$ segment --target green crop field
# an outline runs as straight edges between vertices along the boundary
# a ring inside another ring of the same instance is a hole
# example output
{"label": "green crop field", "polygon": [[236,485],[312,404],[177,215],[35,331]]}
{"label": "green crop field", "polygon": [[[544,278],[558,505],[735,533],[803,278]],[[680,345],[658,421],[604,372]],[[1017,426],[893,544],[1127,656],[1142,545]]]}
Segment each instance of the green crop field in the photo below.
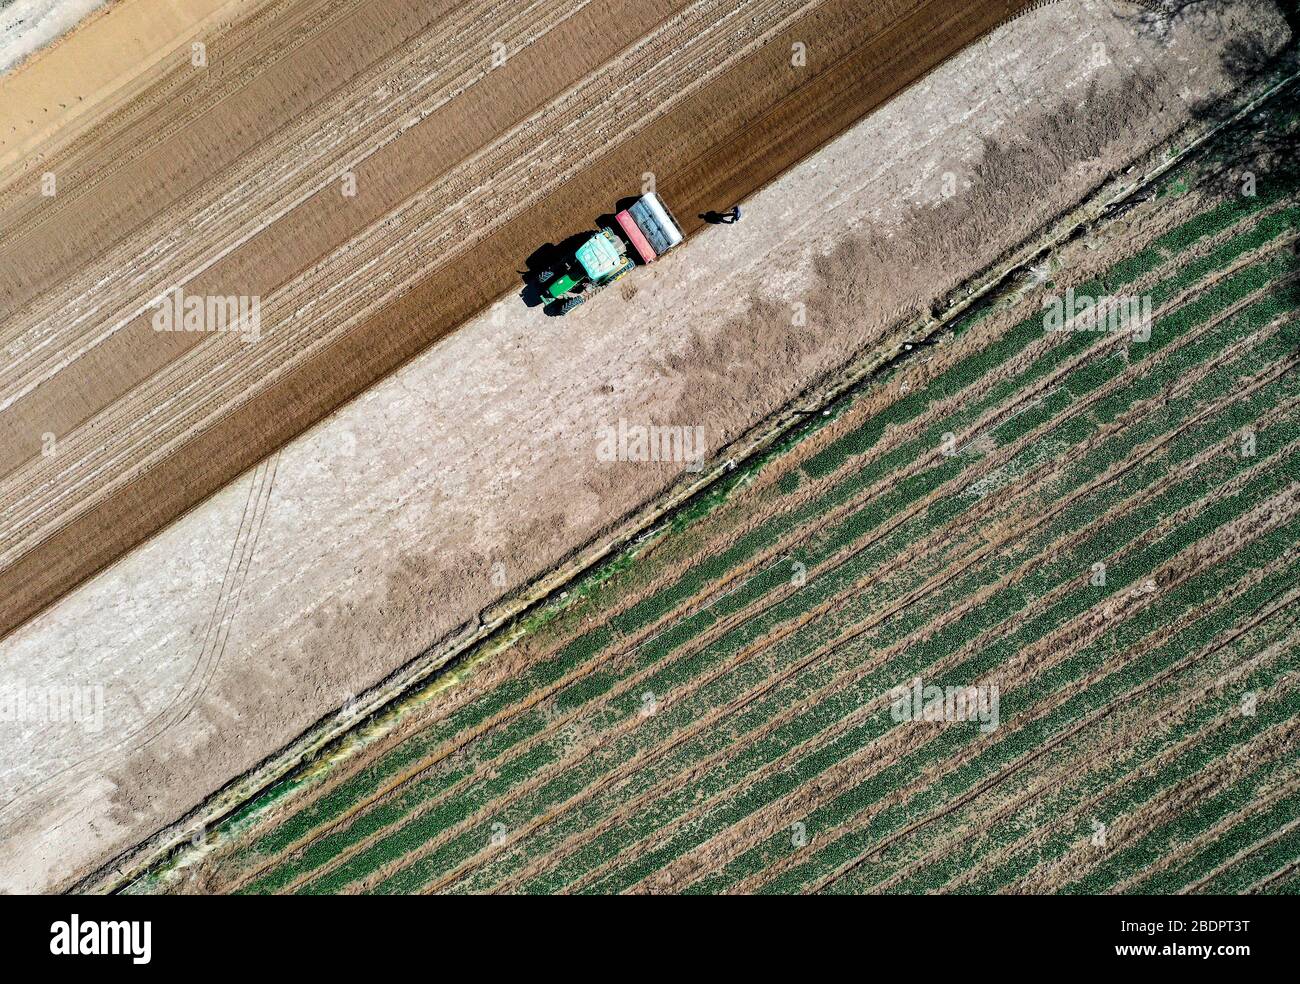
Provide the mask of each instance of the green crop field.
{"label": "green crop field", "polygon": [[[628,556],[570,590],[571,602],[512,641],[451,668],[385,730],[267,791],[205,837],[203,851],[180,852],[127,890],[264,893],[571,892],[1289,892],[1300,888],[1300,293],[1300,174],[1262,143],[1286,145],[1299,123],[1296,99],[1284,93],[1161,177],[1149,195],[1094,225],[1016,285],[892,363],[724,481]],[[1135,319],[1099,325],[1070,308],[1057,331],[1044,318],[1071,289],[1070,298],[1134,298]],[[934,714],[900,711],[914,687]]]}

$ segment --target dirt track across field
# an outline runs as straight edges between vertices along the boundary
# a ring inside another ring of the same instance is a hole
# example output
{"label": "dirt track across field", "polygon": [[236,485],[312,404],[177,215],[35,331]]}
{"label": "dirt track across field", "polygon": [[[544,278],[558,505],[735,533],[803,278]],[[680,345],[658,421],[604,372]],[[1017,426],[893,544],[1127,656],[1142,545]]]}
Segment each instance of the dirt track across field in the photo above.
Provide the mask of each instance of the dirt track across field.
{"label": "dirt track across field", "polygon": [[[0,309],[7,360],[0,384],[0,595],[2,635],[515,285],[530,246],[581,229],[651,174],[691,231],[698,212],[738,200],[1020,8],[1024,0],[983,3],[895,0],[864,9],[857,1],[717,3],[537,3],[522,9],[485,4],[349,3],[336,0],[269,7],[208,41],[204,69],[181,63],[106,124],[44,163],[59,190],[43,198],[34,174],[9,175],[1,198]],[[188,294],[262,297],[261,338],[152,330],[152,304],[177,284]],[[340,174],[356,174],[356,196],[343,196]],[[484,20],[500,25],[497,39],[483,37]]]}

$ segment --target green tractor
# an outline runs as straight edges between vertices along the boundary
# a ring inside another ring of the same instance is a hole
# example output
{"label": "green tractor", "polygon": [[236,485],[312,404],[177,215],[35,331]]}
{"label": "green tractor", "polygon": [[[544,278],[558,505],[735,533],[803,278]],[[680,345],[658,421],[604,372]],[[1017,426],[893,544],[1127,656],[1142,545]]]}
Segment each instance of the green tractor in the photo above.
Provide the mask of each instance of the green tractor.
{"label": "green tractor", "polygon": [[546,301],[559,304],[558,313],[566,314],[605,287],[622,277],[634,268],[635,262],[628,254],[629,243],[643,263],[649,264],[681,243],[683,239],[681,227],[655,192],[649,192],[614,217],[622,235],[609,228],[593,233],[578,246],[573,255],[539,274],[538,285]]}
{"label": "green tractor", "polygon": [[573,256],[538,275],[538,282],[548,302],[560,302],[559,313],[565,314],[580,305],[599,290],[619,279],[634,268],[634,263],[628,256],[623,241],[607,228],[595,233],[578,247]]}

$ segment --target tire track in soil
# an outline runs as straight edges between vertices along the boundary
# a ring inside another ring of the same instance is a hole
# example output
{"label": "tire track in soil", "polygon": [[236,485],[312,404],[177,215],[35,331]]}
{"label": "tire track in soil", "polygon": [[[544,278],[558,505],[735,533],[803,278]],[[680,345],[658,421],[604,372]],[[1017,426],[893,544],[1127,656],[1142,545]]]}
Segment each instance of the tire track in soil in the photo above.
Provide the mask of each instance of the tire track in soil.
{"label": "tire track in soil", "polygon": [[[139,726],[90,758],[76,762],[44,776],[36,782],[16,790],[0,805],[0,815],[24,797],[79,769],[87,769],[96,762],[124,748],[142,750],[188,716],[202,697],[222,661],[263,527],[267,516],[280,456],[279,451],[251,473],[248,494],[215,602],[201,641],[200,648],[187,676],[174,697]],[[190,692],[197,675],[201,682]]]}

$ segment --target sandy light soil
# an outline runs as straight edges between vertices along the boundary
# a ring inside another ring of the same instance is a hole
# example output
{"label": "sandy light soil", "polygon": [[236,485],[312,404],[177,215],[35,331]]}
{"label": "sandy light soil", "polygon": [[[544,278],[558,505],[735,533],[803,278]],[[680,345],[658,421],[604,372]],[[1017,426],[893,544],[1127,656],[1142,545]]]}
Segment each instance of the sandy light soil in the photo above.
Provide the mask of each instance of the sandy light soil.
{"label": "sandy light soil", "polygon": [[[1190,105],[1224,89],[1215,42],[1187,28],[1165,43],[1137,37],[1106,2],[1060,3],[1015,22],[949,63],[748,201],[741,225],[704,230],[670,258],[637,274],[566,320],[547,319],[509,295],[0,643],[0,677],[31,689],[103,686],[102,729],[53,722],[24,725],[0,765],[10,796],[0,810],[0,875],[9,890],[57,887],[147,835],[280,747],[330,710],[478,615],[493,599],[533,578],[678,478],[682,465],[606,464],[595,454],[599,430],[620,421],[705,427],[707,445],[718,448],[883,334],[896,317],[925,307],[1188,120]],[[1252,7],[1237,26],[1272,33],[1277,25]]]}

